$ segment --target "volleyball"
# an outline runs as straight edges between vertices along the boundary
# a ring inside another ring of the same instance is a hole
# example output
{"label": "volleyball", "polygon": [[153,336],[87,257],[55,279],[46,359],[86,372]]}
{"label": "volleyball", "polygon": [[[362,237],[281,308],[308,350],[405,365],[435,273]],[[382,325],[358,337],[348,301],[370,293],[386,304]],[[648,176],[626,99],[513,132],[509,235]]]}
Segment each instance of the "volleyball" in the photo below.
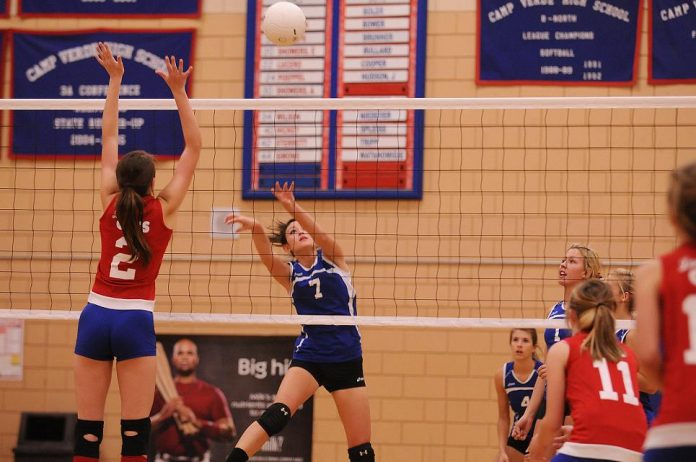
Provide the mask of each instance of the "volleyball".
{"label": "volleyball", "polygon": [[307,25],[306,18],[301,8],[291,2],[285,1],[281,1],[269,6],[262,20],[261,28],[266,37],[272,42],[277,45],[292,45],[303,39]]}

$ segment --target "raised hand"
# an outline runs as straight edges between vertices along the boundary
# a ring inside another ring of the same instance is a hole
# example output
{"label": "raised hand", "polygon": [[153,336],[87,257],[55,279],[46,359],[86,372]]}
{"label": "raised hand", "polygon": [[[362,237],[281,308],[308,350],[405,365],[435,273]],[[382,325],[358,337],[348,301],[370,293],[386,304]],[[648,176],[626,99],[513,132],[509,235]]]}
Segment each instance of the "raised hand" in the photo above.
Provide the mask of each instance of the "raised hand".
{"label": "raised hand", "polygon": [[122,78],[124,71],[124,65],[121,57],[119,56],[115,59],[108,45],[103,42],[98,42],[97,47],[97,53],[96,58],[99,63],[107,72],[111,78]]}
{"label": "raised hand", "polygon": [[295,202],[294,193],[294,182],[289,183],[285,182],[281,185],[277,180],[274,187],[271,190],[277,200],[289,211],[293,208]]}
{"label": "raised hand", "polygon": [[237,225],[236,232],[249,231],[253,229],[257,224],[255,219],[241,215],[233,213],[225,217],[225,223],[231,225]]}
{"label": "raised hand", "polygon": [[175,56],[165,56],[164,60],[166,68],[166,72],[162,70],[155,70],[156,74],[162,77],[172,91],[179,90],[184,90],[187,80],[193,69],[193,66],[189,66],[185,72],[183,59],[179,59],[178,66]]}

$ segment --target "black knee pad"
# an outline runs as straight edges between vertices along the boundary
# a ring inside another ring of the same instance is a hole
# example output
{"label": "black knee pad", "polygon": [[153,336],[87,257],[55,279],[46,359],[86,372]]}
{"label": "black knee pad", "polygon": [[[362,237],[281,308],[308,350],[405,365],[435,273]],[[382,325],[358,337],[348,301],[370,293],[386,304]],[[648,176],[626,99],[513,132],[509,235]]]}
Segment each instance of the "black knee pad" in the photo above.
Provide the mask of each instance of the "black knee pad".
{"label": "black knee pad", "polygon": [[[99,450],[100,444],[103,438],[104,421],[91,421],[78,419],[75,426],[74,455],[93,458],[99,458]],[[84,438],[89,435],[93,435],[96,437],[96,441],[90,441]]]}
{"label": "black knee pad", "polygon": [[291,412],[289,407],[282,403],[274,403],[268,407],[257,421],[259,424],[270,437],[280,432],[287,425],[291,418]]}
{"label": "black knee pad", "polygon": [[373,448],[369,442],[348,449],[349,458],[350,462],[375,462],[375,454]]}
{"label": "black knee pad", "polygon": [[[122,447],[121,455],[126,456],[139,456],[148,454],[148,446],[151,426],[149,418],[132,420],[121,420],[121,425]],[[135,434],[129,436],[130,431]]]}

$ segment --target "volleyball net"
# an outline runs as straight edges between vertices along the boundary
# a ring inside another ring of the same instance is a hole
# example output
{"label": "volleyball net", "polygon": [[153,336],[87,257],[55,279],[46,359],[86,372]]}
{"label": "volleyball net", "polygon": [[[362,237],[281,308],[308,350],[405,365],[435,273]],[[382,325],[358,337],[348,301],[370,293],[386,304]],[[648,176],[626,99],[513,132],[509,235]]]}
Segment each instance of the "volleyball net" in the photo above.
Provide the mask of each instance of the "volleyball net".
{"label": "volleyball net", "polygon": [[[676,242],[666,217],[666,193],[669,170],[696,157],[696,97],[630,98],[552,98],[256,100],[192,100],[205,140],[192,188],[177,215],[175,231],[158,277],[156,315],[159,319],[226,323],[347,323],[413,326],[556,326],[560,321],[543,321],[551,305],[563,297],[557,269],[569,243],[584,243],[599,253],[605,275],[611,268],[631,268],[671,248]],[[0,317],[64,319],[78,317],[91,287],[100,252],[99,222],[100,144],[94,143],[94,156],[10,156],[10,133],[17,111],[101,114],[103,100],[3,100],[0,106],[4,111],[0,168]],[[270,183],[294,178],[299,202],[343,246],[357,295],[358,319],[296,316],[289,297],[260,262],[249,234],[234,235],[220,220],[234,209],[267,225],[290,217],[267,193]],[[131,111],[174,111],[173,100],[121,100],[122,118]],[[157,161],[156,191],[170,179],[177,161],[165,157]],[[157,127],[157,137],[180,132],[178,123]]]}

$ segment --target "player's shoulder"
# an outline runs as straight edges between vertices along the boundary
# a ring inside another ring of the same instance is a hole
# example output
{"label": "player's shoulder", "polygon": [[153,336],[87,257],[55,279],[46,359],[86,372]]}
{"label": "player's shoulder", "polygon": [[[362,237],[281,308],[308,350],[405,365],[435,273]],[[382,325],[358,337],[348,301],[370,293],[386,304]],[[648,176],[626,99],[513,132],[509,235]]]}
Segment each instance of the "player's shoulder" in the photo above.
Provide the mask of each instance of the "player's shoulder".
{"label": "player's shoulder", "polygon": [[565,316],[565,312],[564,303],[561,299],[561,301],[556,302],[551,308],[547,317],[549,319],[560,318],[564,318]]}

